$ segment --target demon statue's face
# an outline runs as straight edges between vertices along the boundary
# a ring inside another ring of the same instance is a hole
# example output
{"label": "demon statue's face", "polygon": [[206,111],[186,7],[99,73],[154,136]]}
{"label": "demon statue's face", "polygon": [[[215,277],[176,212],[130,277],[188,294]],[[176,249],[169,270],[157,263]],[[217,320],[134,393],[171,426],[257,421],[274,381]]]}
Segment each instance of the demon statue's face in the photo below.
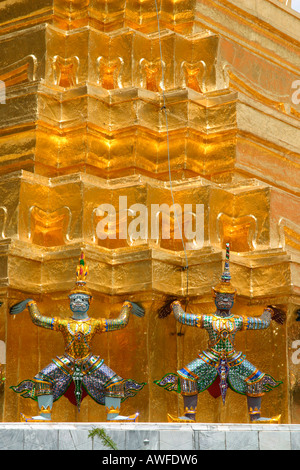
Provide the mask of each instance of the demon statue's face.
{"label": "demon statue's face", "polygon": [[70,300],[70,308],[73,313],[78,314],[86,314],[89,309],[90,303],[90,296],[86,294],[76,293],[69,296]]}
{"label": "demon statue's face", "polygon": [[215,297],[215,304],[218,310],[221,311],[230,311],[234,304],[234,300],[235,296],[234,294],[221,293],[217,293]]}

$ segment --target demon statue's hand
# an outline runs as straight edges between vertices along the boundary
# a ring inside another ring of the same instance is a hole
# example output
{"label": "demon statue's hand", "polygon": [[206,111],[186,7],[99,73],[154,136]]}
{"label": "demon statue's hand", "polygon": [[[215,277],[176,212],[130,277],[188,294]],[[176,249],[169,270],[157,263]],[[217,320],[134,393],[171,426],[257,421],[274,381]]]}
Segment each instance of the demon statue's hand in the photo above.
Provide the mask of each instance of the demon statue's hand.
{"label": "demon statue's hand", "polygon": [[268,308],[271,314],[271,319],[282,325],[286,320],[286,313],[281,309],[272,305],[269,305]]}
{"label": "demon statue's hand", "polygon": [[132,306],[132,308],[131,313],[138,317],[143,317],[145,314],[145,310],[139,304],[129,301],[129,302]]}
{"label": "demon statue's hand", "polygon": [[265,309],[263,313],[259,318],[264,321],[269,322],[271,321],[272,317],[272,313],[270,309],[268,308],[269,309]]}
{"label": "demon statue's hand", "polygon": [[177,299],[175,298],[169,298],[165,303],[159,310],[158,313],[158,317],[161,318],[165,318],[169,315],[171,314],[172,310],[171,304]]}
{"label": "demon statue's hand", "polygon": [[10,313],[11,315],[15,315],[24,311],[27,306],[28,302],[33,300],[31,299],[27,299],[25,300],[20,302],[14,305],[10,308]]}

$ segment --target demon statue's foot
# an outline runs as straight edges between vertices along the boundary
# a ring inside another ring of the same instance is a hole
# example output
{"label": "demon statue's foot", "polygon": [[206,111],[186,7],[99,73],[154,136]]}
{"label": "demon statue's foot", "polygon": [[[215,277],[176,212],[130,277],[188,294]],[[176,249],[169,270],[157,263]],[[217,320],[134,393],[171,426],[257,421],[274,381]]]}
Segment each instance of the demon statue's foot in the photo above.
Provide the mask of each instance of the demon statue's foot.
{"label": "demon statue's foot", "polygon": [[251,423],[254,424],[280,424],[281,420],[281,415],[278,415],[271,418],[260,417],[257,419],[255,419],[251,420]]}
{"label": "demon statue's foot", "polygon": [[[183,396],[184,406],[184,415],[180,417],[175,417],[169,414],[168,415],[168,422],[192,423],[196,423],[197,402],[198,394],[193,394],[195,395],[191,395]],[[182,388],[186,381],[181,380],[181,382]]]}
{"label": "demon statue's foot", "polygon": [[24,415],[23,413],[20,414],[21,420],[21,422],[47,422],[51,421],[51,419],[40,416],[42,415],[32,416],[34,417]]}
{"label": "demon statue's foot", "polygon": [[118,415],[113,418],[107,418],[107,421],[114,422],[138,422],[139,413],[135,413],[135,414],[128,416],[126,416]]}
{"label": "demon statue's foot", "polygon": [[194,423],[196,422],[195,419],[189,418],[188,416],[176,417],[173,416],[169,414],[167,415],[168,421],[168,422],[189,423]]}
{"label": "demon statue's foot", "polygon": [[279,424],[281,420],[281,415],[279,415],[269,418],[261,417],[261,396],[247,396],[248,408],[249,415],[250,419],[250,422],[253,424],[257,423],[258,424]]}
{"label": "demon statue's foot", "polygon": [[20,414],[21,422],[46,422],[51,421],[51,410],[49,406],[45,408],[43,405],[40,410],[40,414],[36,416],[27,416],[22,413]]}
{"label": "demon statue's foot", "polygon": [[182,393],[183,397],[184,407],[184,412],[183,416],[179,417],[175,417],[169,414],[167,416],[168,422],[191,423],[195,423],[197,408],[197,404],[198,394],[196,393],[191,394],[191,390],[194,393],[196,389],[196,385],[193,381],[189,380],[181,379],[181,389],[185,391],[186,395]]}
{"label": "demon statue's foot", "polygon": [[169,414],[167,414],[168,422],[187,423],[196,423],[197,402],[198,398],[197,387],[195,382],[191,380],[181,379],[180,382],[182,392],[184,407],[184,412],[183,416],[179,417],[175,417]]}
{"label": "demon statue's foot", "polygon": [[120,409],[118,408],[112,408],[114,407],[108,408],[107,406],[106,410],[107,414],[107,421],[112,422],[136,422],[138,421],[139,413],[136,413],[132,415],[128,416],[123,416],[119,414]]}

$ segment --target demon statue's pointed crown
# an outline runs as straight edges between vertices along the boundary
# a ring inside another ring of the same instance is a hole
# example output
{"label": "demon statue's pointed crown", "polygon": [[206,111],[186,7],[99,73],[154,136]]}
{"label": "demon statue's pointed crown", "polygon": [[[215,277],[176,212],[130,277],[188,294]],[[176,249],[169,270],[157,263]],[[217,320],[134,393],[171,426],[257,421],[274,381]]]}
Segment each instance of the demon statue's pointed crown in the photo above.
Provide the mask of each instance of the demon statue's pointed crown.
{"label": "demon statue's pointed crown", "polygon": [[79,260],[79,265],[77,265],[76,272],[76,282],[75,286],[72,290],[69,295],[76,294],[85,294],[89,296],[90,296],[90,302],[92,298],[92,294],[91,292],[86,286],[86,281],[89,270],[85,260],[85,256],[83,252],[82,251]]}
{"label": "demon statue's pointed crown", "polygon": [[229,265],[230,249],[229,243],[226,244],[226,249],[225,264],[223,274],[222,274],[220,283],[216,286],[212,288],[214,296],[219,293],[236,294],[236,290],[231,284],[231,278]]}

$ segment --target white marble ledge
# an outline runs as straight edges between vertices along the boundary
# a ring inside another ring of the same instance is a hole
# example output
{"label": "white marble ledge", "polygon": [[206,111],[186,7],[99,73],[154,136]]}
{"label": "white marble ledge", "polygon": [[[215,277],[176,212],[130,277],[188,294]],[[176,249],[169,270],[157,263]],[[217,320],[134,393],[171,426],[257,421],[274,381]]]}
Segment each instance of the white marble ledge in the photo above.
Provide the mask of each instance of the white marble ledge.
{"label": "white marble ledge", "polygon": [[231,423],[222,424],[218,423],[195,423],[191,424],[185,423],[180,424],[180,423],[141,422],[137,423],[110,423],[106,421],[104,422],[93,422],[85,423],[75,422],[61,423],[57,422],[41,423],[28,423],[12,422],[0,423],[0,430],[11,429],[30,429],[34,430],[38,429],[49,430],[91,430],[94,428],[102,428],[114,430],[160,430],[179,431],[183,430],[200,431],[257,431],[279,431],[300,432],[300,424],[253,424]]}
{"label": "white marble ledge", "polygon": [[168,423],[110,423],[106,422],[76,423],[0,423],[0,450],[109,450],[98,437],[91,439],[88,433],[94,428],[102,428],[115,443],[118,450],[171,451],[232,450],[300,450],[300,424],[284,424],[280,425],[272,424],[210,424],[202,423],[190,424]]}

